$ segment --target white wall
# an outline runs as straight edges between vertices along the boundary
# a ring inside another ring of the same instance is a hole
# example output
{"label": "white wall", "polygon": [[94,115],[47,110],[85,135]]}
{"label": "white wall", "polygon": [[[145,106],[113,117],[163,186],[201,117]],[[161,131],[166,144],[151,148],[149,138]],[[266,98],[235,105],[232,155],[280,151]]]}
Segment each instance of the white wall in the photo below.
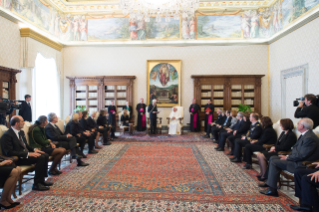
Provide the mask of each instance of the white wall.
{"label": "white wall", "polygon": [[[270,115],[273,120],[279,120],[281,117],[281,88],[280,75],[281,71],[287,69],[306,64],[308,64],[309,77],[308,82],[308,93],[319,94],[319,41],[318,37],[319,33],[319,17],[309,23],[291,33],[270,45],[269,50],[270,58],[269,62],[270,72],[270,108]],[[292,86],[289,92],[296,93],[295,98],[301,97],[294,90],[295,86]],[[286,105],[292,105],[292,102],[287,102]],[[292,93],[287,95],[293,95]]]}
{"label": "white wall", "polygon": [[[157,59],[159,60],[172,59],[182,60],[182,105],[184,108],[185,119],[184,124],[189,122],[188,108],[193,97],[193,80],[190,75],[194,75],[235,74],[265,74],[266,76],[262,78],[262,114],[268,115],[268,80],[267,76],[268,70],[268,46],[260,45],[255,46],[215,46],[193,47],[91,47],[68,47],[64,49],[64,101],[64,118],[69,114],[69,100],[70,96],[69,87],[69,81],[65,76],[86,76],[109,75],[135,75],[136,79],[134,83],[134,107],[138,103],[138,99],[142,97],[146,100],[146,61]],[[165,118],[165,123],[171,109],[167,108],[160,108],[161,112],[160,115]]]}

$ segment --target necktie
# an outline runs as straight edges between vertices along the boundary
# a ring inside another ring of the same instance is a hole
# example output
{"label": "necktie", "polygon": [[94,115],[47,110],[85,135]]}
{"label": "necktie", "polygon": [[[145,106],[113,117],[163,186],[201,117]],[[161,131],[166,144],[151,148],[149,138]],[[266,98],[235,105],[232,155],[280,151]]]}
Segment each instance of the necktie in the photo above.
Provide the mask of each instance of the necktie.
{"label": "necktie", "polygon": [[228,117],[227,117],[223,125],[224,127],[227,123]]}
{"label": "necktie", "polygon": [[25,145],[25,143],[23,141],[22,136],[19,130],[19,134],[18,132],[19,136],[19,138],[20,144],[24,147],[25,151],[29,152],[28,151],[28,150]]}
{"label": "necktie", "polygon": [[301,134],[298,139],[298,142],[300,140],[303,135]]}

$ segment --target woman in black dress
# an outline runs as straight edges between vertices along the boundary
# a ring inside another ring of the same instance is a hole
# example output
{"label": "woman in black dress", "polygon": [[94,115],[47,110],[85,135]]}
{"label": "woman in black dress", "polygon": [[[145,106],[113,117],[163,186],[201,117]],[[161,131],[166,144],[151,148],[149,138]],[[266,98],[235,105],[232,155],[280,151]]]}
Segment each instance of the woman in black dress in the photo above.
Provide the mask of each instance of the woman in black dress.
{"label": "woman in black dress", "polygon": [[[121,121],[123,126],[128,126],[129,128],[130,124],[130,116],[129,116],[127,111],[125,108],[123,114],[121,117]],[[127,128],[126,131],[128,130]]]}
{"label": "woman in black dress", "polygon": [[18,180],[21,172],[21,168],[18,166],[13,165],[13,164],[12,160],[6,160],[4,157],[0,156],[0,188],[3,188],[0,201],[0,208],[9,209],[14,207],[20,204],[19,202],[14,202],[11,198],[11,194],[12,194]]}
{"label": "woman in black dress", "polygon": [[280,122],[280,126],[283,131],[280,135],[277,142],[276,143],[273,147],[271,147],[270,151],[266,151],[260,152],[257,155],[260,167],[261,170],[259,175],[258,178],[261,182],[266,180],[266,174],[268,166],[268,162],[271,156],[277,156],[279,151],[290,151],[292,146],[296,143],[297,139],[297,138],[295,134],[292,130],[295,128],[291,119],[281,119]]}

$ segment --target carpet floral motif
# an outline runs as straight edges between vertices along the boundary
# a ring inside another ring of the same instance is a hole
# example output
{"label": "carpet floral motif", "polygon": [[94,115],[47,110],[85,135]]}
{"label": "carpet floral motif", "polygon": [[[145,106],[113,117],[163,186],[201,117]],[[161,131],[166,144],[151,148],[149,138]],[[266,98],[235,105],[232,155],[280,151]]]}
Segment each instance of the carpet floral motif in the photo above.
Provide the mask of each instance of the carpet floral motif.
{"label": "carpet floral motif", "polygon": [[236,164],[230,162],[228,157],[222,152],[216,152],[212,143],[164,142],[113,142],[112,146],[106,146],[95,155],[91,155],[85,160],[91,165],[86,167],[77,167],[75,162],[64,169],[62,175],[48,179],[55,184],[49,191],[43,192],[32,191],[20,200],[24,203],[11,211],[290,211],[289,205],[296,203],[282,193],[279,198],[268,197],[260,194],[254,171],[246,171]]}

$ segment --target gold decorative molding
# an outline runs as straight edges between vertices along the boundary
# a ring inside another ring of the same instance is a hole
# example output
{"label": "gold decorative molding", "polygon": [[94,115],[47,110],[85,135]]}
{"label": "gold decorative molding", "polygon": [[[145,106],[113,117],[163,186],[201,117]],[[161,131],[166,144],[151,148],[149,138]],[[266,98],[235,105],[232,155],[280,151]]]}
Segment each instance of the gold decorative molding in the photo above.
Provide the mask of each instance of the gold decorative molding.
{"label": "gold decorative molding", "polygon": [[55,42],[44,36],[36,32],[29,28],[21,28],[20,31],[20,36],[23,37],[29,37],[42,43],[55,49],[59,51],[61,51],[63,47],[60,43]]}

